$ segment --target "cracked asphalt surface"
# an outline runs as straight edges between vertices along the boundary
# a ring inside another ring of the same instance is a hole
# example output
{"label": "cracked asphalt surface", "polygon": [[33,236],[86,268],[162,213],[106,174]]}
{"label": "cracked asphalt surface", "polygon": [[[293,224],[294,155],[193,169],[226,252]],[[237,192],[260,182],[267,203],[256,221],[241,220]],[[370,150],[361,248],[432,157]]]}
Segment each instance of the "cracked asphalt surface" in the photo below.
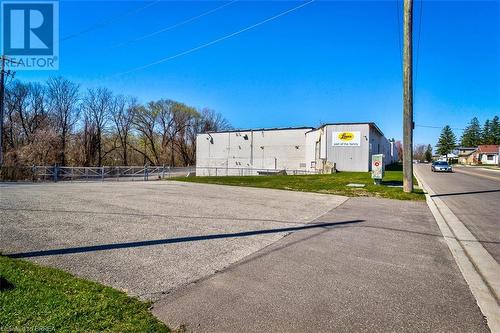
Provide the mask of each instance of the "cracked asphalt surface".
{"label": "cracked asphalt surface", "polygon": [[346,198],[338,196],[248,188],[229,187],[175,182],[156,181],[152,182],[114,182],[19,184],[0,184],[0,251],[4,254],[35,261],[41,264],[66,270],[76,275],[103,283],[144,299],[155,300],[174,289],[212,274],[245,257],[271,244],[296,228],[344,202]]}

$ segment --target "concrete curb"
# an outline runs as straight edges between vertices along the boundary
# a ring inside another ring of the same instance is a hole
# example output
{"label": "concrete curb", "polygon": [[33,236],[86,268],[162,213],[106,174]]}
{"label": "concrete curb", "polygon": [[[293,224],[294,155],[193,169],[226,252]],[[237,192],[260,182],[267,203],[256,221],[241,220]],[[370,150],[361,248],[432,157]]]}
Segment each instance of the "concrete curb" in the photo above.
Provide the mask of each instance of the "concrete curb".
{"label": "concrete curb", "polygon": [[500,295],[500,266],[496,261],[484,248],[481,244],[459,219],[453,213],[440,198],[434,198],[431,196],[436,194],[422,179],[415,169],[415,176],[417,180],[426,193],[426,201],[442,233],[447,244],[482,312],[486,318],[489,327],[492,332],[500,332],[500,307],[499,303]]}

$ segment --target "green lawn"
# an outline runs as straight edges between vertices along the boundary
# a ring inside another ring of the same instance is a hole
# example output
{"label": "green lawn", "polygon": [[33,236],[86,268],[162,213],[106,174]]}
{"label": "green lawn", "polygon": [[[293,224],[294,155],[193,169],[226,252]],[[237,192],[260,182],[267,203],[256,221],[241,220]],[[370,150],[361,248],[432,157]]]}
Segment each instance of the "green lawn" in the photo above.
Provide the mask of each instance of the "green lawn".
{"label": "green lawn", "polygon": [[[172,178],[172,180],[225,185],[242,186],[265,188],[322,193],[335,194],[349,196],[366,196],[387,198],[405,200],[426,200],[422,190],[417,189],[412,193],[406,193],[399,187],[390,187],[393,186],[402,185],[402,171],[386,171],[383,182],[381,186],[374,185],[370,172],[341,172],[334,174],[325,175],[273,176],[239,176],[205,177],[184,177]],[[365,188],[346,187],[348,183],[366,184]]]}
{"label": "green lawn", "polygon": [[0,331],[34,331],[67,332],[169,332],[168,328],[155,318],[149,311],[149,304],[129,297],[124,293],[96,283],[77,278],[59,270],[44,267],[25,261],[11,259],[0,255],[0,275],[13,285],[9,288],[0,290]]}

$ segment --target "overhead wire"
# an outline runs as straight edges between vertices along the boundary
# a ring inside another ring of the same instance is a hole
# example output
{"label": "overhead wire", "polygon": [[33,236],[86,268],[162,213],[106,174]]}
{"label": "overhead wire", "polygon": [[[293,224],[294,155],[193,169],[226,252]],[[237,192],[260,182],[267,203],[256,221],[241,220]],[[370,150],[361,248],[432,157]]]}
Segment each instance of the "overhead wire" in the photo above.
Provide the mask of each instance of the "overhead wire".
{"label": "overhead wire", "polygon": [[398,39],[398,43],[399,47],[398,51],[400,59],[401,70],[402,72],[403,61],[402,56],[403,50],[402,52],[401,37],[401,28],[400,15],[399,4],[399,0],[395,0],[396,8],[396,19],[397,23]]}
{"label": "overhead wire", "polygon": [[59,43],[60,42],[66,41],[77,37],[100,28],[106,26],[115,22],[122,18],[130,16],[138,13],[154,5],[161,0],[155,0],[145,5],[137,8],[136,8],[117,16],[102,21],[88,27],[82,30],[68,35],[64,37],[59,39]]}
{"label": "overhead wire", "polygon": [[[440,126],[424,125],[416,124],[415,127],[427,128],[436,129],[441,129],[445,127],[446,126]],[[457,130],[464,131],[464,129],[463,128],[449,127],[452,129]]]}
{"label": "overhead wire", "polygon": [[187,24],[194,21],[211,14],[216,12],[230,5],[239,0],[232,0],[212,9],[177,23],[143,35],[129,40],[112,45],[110,48],[116,48],[120,47],[136,42],[152,37],[157,35],[174,29]]}
{"label": "overhead wire", "polygon": [[124,75],[141,70],[163,63],[194,52],[236,36],[250,30],[269,22],[279,18],[290,13],[300,9],[314,2],[316,0],[310,0],[306,2],[287,10],[266,19],[234,32],[211,41],[168,57],[163,58],[156,61],[121,72],[113,74],[108,77],[114,77]]}

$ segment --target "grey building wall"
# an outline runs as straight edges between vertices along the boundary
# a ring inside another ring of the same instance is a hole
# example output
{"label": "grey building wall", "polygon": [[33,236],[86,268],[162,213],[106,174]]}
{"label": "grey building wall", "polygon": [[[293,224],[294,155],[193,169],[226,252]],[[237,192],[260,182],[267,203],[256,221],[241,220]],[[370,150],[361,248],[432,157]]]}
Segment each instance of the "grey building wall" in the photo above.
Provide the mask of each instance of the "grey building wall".
{"label": "grey building wall", "polygon": [[[370,146],[370,140],[373,134],[368,124],[350,125],[326,125],[327,149],[327,160],[335,164],[338,171],[369,171],[371,163]],[[360,132],[360,146],[346,147],[333,146],[333,132],[345,132],[343,131],[354,132]]]}

